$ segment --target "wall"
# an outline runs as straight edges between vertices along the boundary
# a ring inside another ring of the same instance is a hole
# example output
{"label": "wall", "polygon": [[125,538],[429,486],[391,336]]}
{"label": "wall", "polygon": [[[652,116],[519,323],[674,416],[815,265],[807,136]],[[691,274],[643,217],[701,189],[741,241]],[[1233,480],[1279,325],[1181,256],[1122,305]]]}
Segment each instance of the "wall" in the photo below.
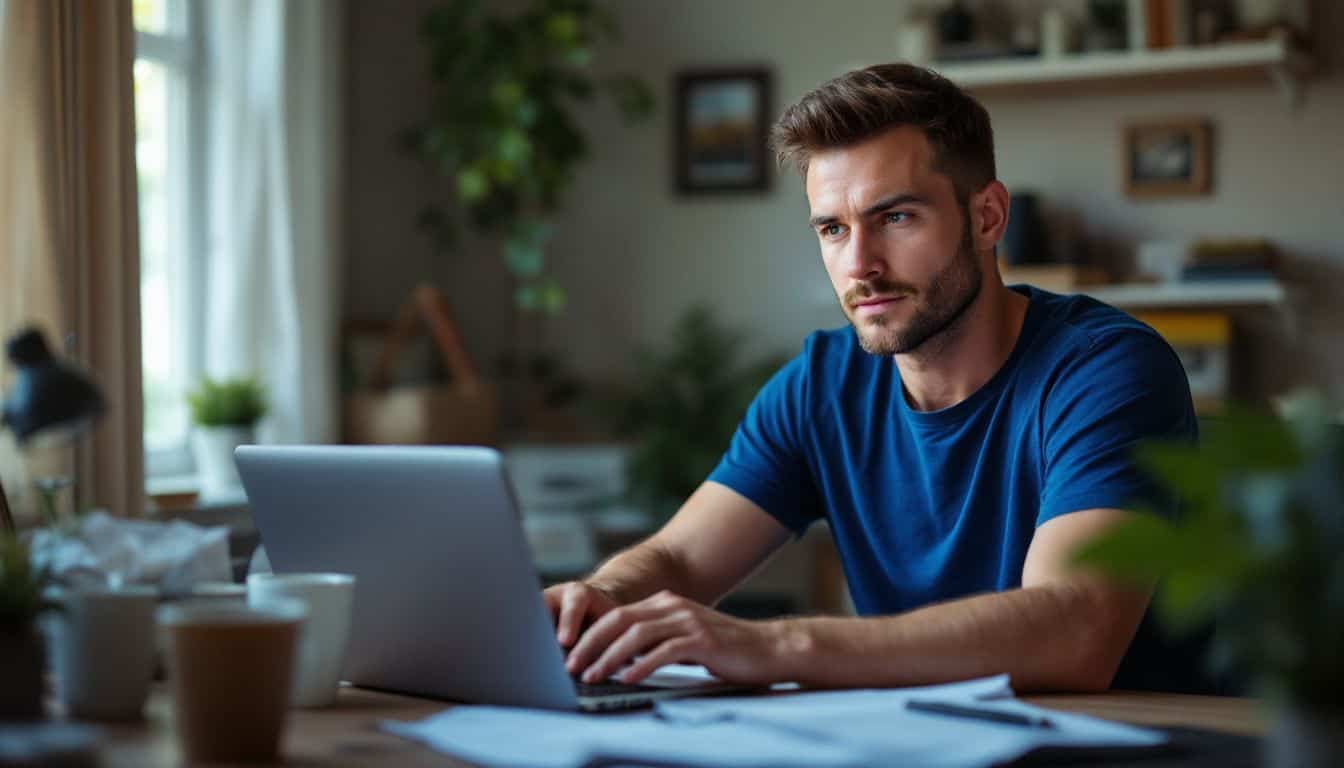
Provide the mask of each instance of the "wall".
{"label": "wall", "polygon": [[[775,112],[818,83],[853,66],[893,59],[895,27],[905,4],[891,0],[850,0],[843,4],[793,0],[686,0],[612,3],[625,29],[624,47],[603,52],[602,68],[638,72],[657,88],[661,104],[651,123],[627,129],[607,106],[586,115],[594,151],[559,222],[552,252],[560,277],[571,293],[571,307],[548,334],[582,371],[615,372],[628,365],[630,345],[662,337],[688,302],[707,301],[762,349],[796,350],[809,329],[842,323],[818,260],[800,180],[782,171],[765,195],[683,198],[671,191],[671,78],[681,68],[765,63],[775,71]],[[1000,174],[1011,190],[1034,189],[1081,220],[1085,235],[1121,253],[1141,239],[1206,235],[1270,237],[1286,249],[1296,289],[1287,313],[1255,312],[1243,318],[1251,336],[1254,390],[1275,391],[1299,379],[1315,380],[1344,395],[1344,312],[1335,298],[1344,286],[1344,211],[1338,175],[1344,168],[1344,76],[1328,73],[1310,83],[1303,108],[1289,111],[1265,78],[1229,84],[983,96],[995,125]],[[427,93],[415,27],[427,1],[354,4],[351,11],[350,186],[346,310],[348,315],[389,314],[416,279],[427,277],[443,285],[457,307],[468,341],[486,359],[507,344],[509,321],[507,281],[490,249],[477,242],[446,263],[435,262],[410,226],[416,209],[435,187],[433,176],[394,149],[395,134],[422,114]],[[1118,174],[1121,126],[1128,120],[1169,115],[1206,115],[1215,124],[1214,195],[1187,200],[1139,202],[1124,198]],[[1323,2],[1317,27],[1322,51],[1344,42],[1344,7]]]}

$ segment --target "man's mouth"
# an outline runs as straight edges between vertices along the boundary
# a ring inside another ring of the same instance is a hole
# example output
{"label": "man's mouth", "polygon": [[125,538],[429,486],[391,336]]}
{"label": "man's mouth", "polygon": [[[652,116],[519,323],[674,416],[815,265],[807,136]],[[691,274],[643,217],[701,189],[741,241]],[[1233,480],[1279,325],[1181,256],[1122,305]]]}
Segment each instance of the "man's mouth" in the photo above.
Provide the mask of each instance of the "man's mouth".
{"label": "man's mouth", "polygon": [[894,295],[896,296],[874,297],[866,298],[854,303],[852,307],[856,314],[863,315],[877,314],[885,311],[899,302],[907,298],[905,295]]}

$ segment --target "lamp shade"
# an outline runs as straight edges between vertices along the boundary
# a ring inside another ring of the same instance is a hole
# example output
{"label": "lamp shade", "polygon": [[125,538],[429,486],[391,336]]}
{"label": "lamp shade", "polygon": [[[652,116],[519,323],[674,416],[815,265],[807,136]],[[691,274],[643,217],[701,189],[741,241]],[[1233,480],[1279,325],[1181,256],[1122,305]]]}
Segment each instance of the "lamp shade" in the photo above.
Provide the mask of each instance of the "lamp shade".
{"label": "lamp shade", "polygon": [[86,427],[92,419],[102,414],[105,408],[104,399],[92,380],[80,370],[56,359],[52,354],[42,333],[34,327],[21,331],[6,343],[7,356],[16,369],[14,381],[3,402],[3,423],[11,429],[20,443],[41,432],[51,429],[77,431]]}

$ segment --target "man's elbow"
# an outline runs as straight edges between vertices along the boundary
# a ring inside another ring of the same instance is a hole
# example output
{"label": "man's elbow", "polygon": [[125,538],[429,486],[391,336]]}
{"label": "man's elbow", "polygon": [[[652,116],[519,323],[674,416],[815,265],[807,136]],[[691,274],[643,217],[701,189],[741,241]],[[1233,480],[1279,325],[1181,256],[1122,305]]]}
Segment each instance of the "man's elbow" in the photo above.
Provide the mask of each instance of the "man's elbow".
{"label": "man's elbow", "polygon": [[1092,693],[1108,691],[1134,635],[1136,623],[1130,616],[1130,611],[1107,600],[1090,600],[1087,608],[1078,613],[1078,628],[1070,657],[1071,663],[1064,666],[1068,669],[1059,683],[1069,692]]}

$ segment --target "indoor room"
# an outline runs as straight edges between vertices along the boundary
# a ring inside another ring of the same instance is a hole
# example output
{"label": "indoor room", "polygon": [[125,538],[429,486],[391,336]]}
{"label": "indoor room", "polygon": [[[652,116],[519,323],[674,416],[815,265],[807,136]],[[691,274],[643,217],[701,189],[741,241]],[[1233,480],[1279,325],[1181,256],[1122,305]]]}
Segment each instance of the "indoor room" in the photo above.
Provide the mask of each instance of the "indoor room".
{"label": "indoor room", "polygon": [[[1344,760],[1344,358],[1344,138],[1344,6],[1321,0],[5,0],[0,6],[0,326],[6,350],[0,363],[0,764],[165,765],[246,761],[376,765],[936,765],[1063,764],[1327,766]],[[629,708],[628,721],[587,713]]]}

